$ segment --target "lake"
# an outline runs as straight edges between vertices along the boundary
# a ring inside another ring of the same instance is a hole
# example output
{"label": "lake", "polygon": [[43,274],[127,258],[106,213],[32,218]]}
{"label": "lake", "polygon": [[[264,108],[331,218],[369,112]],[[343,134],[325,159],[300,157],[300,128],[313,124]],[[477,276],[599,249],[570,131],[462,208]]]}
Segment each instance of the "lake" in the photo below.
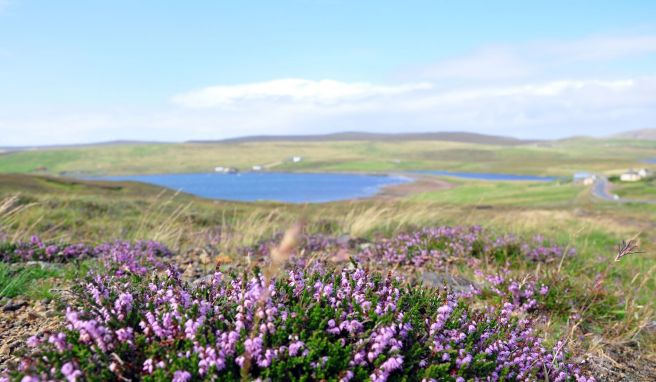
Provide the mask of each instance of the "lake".
{"label": "lake", "polygon": [[424,171],[415,171],[414,173],[430,175],[448,176],[451,177],[471,179],[479,180],[498,181],[532,181],[547,182],[556,180],[558,178],[552,177],[510,174],[494,173],[485,173],[463,172],[455,172],[440,170],[428,170]]}
{"label": "lake", "polygon": [[134,181],[153,184],[188,193],[205,198],[238,201],[273,201],[293,203],[317,203],[375,196],[383,186],[406,183],[413,180],[409,178],[396,176],[324,173],[247,172],[235,174],[200,173],[119,176],[101,177],[105,180]]}

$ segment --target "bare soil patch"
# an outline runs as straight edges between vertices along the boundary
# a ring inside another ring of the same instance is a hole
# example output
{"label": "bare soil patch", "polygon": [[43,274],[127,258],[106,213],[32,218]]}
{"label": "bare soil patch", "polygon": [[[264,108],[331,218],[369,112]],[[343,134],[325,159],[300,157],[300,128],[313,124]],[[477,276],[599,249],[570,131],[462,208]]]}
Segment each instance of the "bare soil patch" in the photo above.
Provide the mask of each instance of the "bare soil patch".
{"label": "bare soil patch", "polygon": [[394,200],[403,198],[408,196],[425,192],[449,189],[455,187],[455,185],[444,180],[439,179],[435,177],[425,176],[413,176],[414,181],[406,183],[387,186],[381,189],[381,191],[374,197],[379,200]]}

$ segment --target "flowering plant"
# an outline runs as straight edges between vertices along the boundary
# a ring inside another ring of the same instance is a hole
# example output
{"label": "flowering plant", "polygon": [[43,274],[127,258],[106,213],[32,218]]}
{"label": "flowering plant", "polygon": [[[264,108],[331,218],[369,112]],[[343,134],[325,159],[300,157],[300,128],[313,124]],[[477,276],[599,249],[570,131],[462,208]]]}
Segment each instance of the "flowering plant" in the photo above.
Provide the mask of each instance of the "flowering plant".
{"label": "flowering plant", "polygon": [[122,241],[101,244],[95,247],[85,244],[46,243],[36,236],[32,236],[29,241],[13,243],[5,242],[0,242],[0,261],[9,263],[33,261],[39,261],[61,263],[99,257],[103,259],[113,259],[130,254],[134,256],[151,258],[171,255],[170,250],[160,243],[152,241],[138,241],[133,243]]}
{"label": "flowering plant", "polygon": [[567,363],[562,343],[552,348],[542,344],[529,321],[515,318],[517,306],[507,303],[495,312],[476,312],[454,294],[409,285],[401,279],[360,269],[332,271],[292,269],[285,276],[269,281],[257,271],[228,275],[216,272],[212,279],[195,286],[184,283],[174,268],[146,277],[122,268],[118,259],[113,272],[103,275],[90,275],[82,287],[79,303],[66,311],[67,326],[63,332],[29,338],[34,353],[22,361],[21,367],[2,378],[29,381],[57,379],[101,381],[122,380],[165,381],[268,379],[273,380],[319,380],[364,381],[406,380],[463,381],[471,379],[514,380],[590,381],[574,365]]}

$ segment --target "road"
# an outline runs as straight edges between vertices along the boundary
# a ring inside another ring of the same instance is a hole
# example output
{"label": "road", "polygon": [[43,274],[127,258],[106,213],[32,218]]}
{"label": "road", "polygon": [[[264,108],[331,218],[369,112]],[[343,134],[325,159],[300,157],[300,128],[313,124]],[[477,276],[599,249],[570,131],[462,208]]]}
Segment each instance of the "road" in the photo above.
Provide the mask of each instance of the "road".
{"label": "road", "polygon": [[656,204],[656,200],[644,200],[621,198],[615,198],[613,194],[609,193],[609,183],[608,179],[604,176],[598,175],[595,181],[591,190],[593,195],[597,197],[607,201],[611,201],[619,203],[637,203]]}

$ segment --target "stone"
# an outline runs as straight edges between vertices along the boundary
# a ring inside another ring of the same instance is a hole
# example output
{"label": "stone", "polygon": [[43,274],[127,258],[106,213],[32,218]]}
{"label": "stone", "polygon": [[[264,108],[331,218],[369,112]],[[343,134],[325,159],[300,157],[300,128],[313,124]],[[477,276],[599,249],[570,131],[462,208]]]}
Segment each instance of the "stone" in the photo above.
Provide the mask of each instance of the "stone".
{"label": "stone", "polygon": [[10,300],[3,308],[2,310],[5,312],[14,312],[28,305],[27,302],[23,301],[18,301],[14,302]]}
{"label": "stone", "polygon": [[472,287],[477,289],[477,285],[473,282],[463,277],[447,274],[440,274],[433,272],[424,272],[421,276],[421,280],[423,283],[425,285],[436,288],[443,287],[445,284],[455,291],[459,291],[459,292],[471,290]]}

